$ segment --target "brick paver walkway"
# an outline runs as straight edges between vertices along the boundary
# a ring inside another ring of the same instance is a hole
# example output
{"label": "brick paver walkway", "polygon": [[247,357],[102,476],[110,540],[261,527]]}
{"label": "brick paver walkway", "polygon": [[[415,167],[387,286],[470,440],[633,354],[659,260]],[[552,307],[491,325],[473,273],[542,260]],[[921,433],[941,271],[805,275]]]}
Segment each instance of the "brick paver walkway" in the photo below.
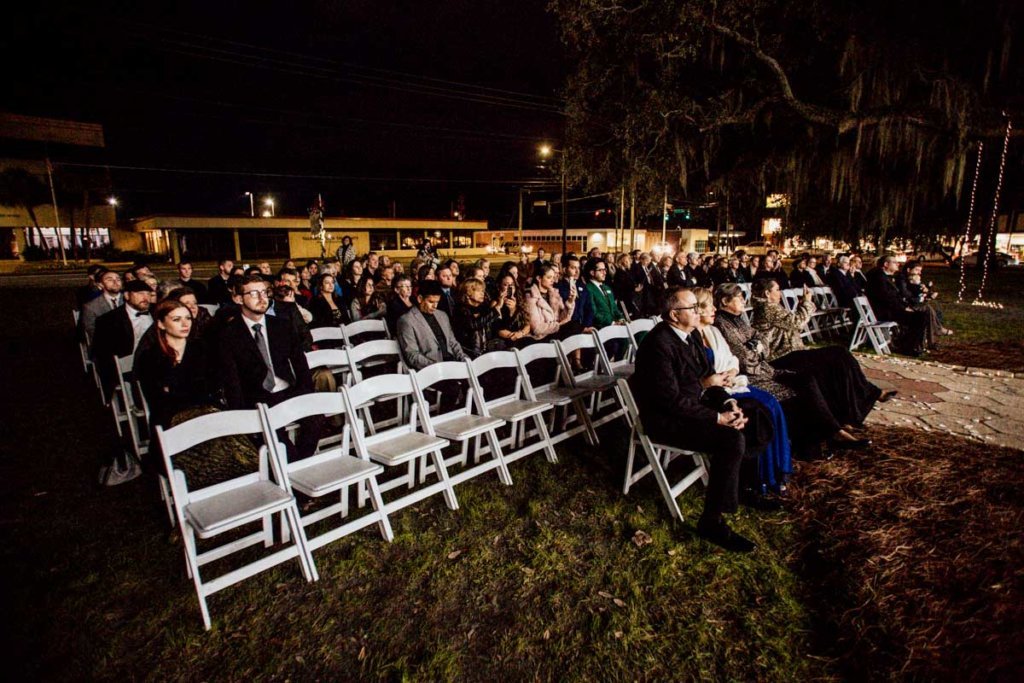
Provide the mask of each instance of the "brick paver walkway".
{"label": "brick paver walkway", "polygon": [[1024,378],[1020,374],[996,370],[945,365],[901,358],[856,354],[867,376],[883,389],[898,389],[898,397],[884,404],[877,404],[866,423],[906,427],[928,431],[942,431],[978,441],[1024,450]]}

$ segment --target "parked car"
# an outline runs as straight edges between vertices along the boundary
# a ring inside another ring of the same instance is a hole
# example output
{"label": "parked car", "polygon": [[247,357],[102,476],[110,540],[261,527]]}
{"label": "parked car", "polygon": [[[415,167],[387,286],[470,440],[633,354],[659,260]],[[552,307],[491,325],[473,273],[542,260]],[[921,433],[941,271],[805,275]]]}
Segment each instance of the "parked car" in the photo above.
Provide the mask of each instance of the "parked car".
{"label": "parked car", "polygon": [[749,244],[738,247],[736,250],[743,250],[748,256],[763,256],[767,254],[769,250],[778,248],[770,243],[761,241],[762,242],[753,242]]}
{"label": "parked car", "polygon": [[[1012,255],[1002,252],[995,252],[995,262],[998,267],[1015,266],[1020,265],[1019,260]],[[959,257],[955,258],[951,263],[951,267],[956,268],[960,267],[961,259],[969,267],[976,267],[979,262],[979,252],[974,252],[963,257],[963,260]]]}

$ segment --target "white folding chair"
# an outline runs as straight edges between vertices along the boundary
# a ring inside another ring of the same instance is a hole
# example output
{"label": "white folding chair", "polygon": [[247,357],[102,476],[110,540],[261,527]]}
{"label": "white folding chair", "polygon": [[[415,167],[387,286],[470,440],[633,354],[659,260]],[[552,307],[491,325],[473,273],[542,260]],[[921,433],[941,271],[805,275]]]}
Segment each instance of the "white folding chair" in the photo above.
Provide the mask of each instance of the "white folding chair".
{"label": "white folding chair", "polygon": [[[803,288],[789,288],[782,290],[782,301],[787,310],[794,313],[797,311],[803,294]],[[814,316],[812,315],[805,324],[801,334],[801,338],[814,342],[814,334],[817,330]]]}
{"label": "white folding chair", "polygon": [[635,353],[635,349],[639,348],[640,339],[640,335],[648,332],[654,328],[660,319],[656,318],[641,318],[629,323],[625,326]]}
{"label": "white folding chair", "polygon": [[628,308],[624,301],[618,301],[618,306],[623,315],[626,322],[630,322],[632,319],[629,313]]}
{"label": "white folding chair", "polygon": [[80,319],[80,311],[72,309],[75,333],[78,338],[78,345],[84,372],[88,374],[92,373],[92,362],[89,357],[88,344],[83,331],[81,336],[78,336]]}
{"label": "white folding chair", "polygon": [[851,326],[852,323],[849,317],[849,309],[841,306],[834,292],[830,286],[825,286],[820,288],[815,288],[821,290],[822,309],[826,316],[826,329],[832,332],[844,331]]}
{"label": "white folding chair", "polygon": [[[560,430],[557,434],[550,434],[551,443],[555,444],[581,433],[585,433],[588,443],[595,446],[598,442],[597,435],[592,426],[584,400],[591,392],[587,389],[575,387],[566,384],[557,350],[554,343],[534,343],[524,348],[513,350],[519,363],[520,373],[528,400],[548,402],[554,406],[549,427],[549,433],[554,431],[556,415],[560,407],[563,411]],[[539,361],[549,364],[551,369],[539,374],[539,381],[535,383],[531,378],[528,366]],[[567,411],[571,404],[579,425],[570,429],[566,428],[571,418]],[[523,435],[529,437],[530,433]]]}
{"label": "white folding chair", "polygon": [[[591,334],[581,333],[554,342],[566,382],[570,387],[586,389],[590,398],[590,412],[589,417],[593,430],[625,414],[618,392],[615,374],[600,374],[601,364],[601,356],[595,336]],[[570,358],[573,354],[581,351],[593,351],[593,360],[581,371],[577,372],[573,368]],[[615,410],[605,414],[600,413],[610,405],[616,405]],[[605,400],[610,392],[613,397],[609,400]]]}
{"label": "white folding chair", "polygon": [[[515,354],[511,351],[492,351],[469,361],[471,369],[471,378],[478,395],[484,400],[488,414],[501,419],[510,424],[510,435],[500,444],[513,450],[505,450],[504,457],[505,463],[510,463],[540,450],[544,451],[549,462],[556,463],[557,459],[543,415],[544,411],[553,410],[553,405],[547,402],[530,400],[525,395],[521,367]],[[501,370],[515,370],[515,379],[512,385],[512,391],[489,399],[485,397],[480,378],[489,372]],[[520,424],[528,420],[533,422],[537,436],[536,442],[526,445],[522,443],[525,430],[520,431]]]}
{"label": "white folding chair", "polygon": [[[364,373],[368,369],[379,368],[391,364],[395,364],[395,372],[399,374],[407,374],[407,369],[402,358],[401,351],[397,341],[389,339],[381,339],[364,342],[348,349],[351,372],[353,377],[351,385],[362,381],[366,378]],[[366,412],[367,426],[372,434],[377,428],[390,426],[404,421],[407,410],[406,401],[401,397],[396,397],[396,417],[373,422],[369,417],[369,412]]]}
{"label": "white folding chair", "polygon": [[337,342],[337,346],[344,346],[346,342],[344,336],[340,327],[334,326],[329,327],[321,327],[310,329],[311,336],[314,344],[318,344],[322,342]]}
{"label": "white folding chair", "polygon": [[[504,459],[497,430],[505,425],[505,421],[489,414],[482,394],[472,382],[470,361],[460,362],[450,361],[437,363],[410,373],[416,390],[415,397],[437,436],[461,444],[461,452],[445,460],[446,466],[460,465],[465,468],[450,477],[454,485],[497,468],[499,480],[506,485],[512,485],[512,480]],[[432,414],[421,392],[443,381],[465,382],[466,394],[463,404],[445,413]],[[487,439],[489,459],[480,464],[482,453],[480,442],[481,435]],[[420,470],[420,483],[432,472],[423,456]],[[468,466],[468,448],[471,440],[475,442],[474,465]]]}
{"label": "white folding chair", "polygon": [[738,283],[745,302],[745,313],[752,311],[752,306],[750,302],[752,294],[751,287],[752,289],[752,283]]}
{"label": "white folding chair", "polygon": [[[173,466],[175,456],[204,442],[228,436],[262,434],[263,428],[259,411],[255,410],[227,411],[200,416],[166,430],[157,425],[155,431],[170,480],[175,511],[184,543],[187,568],[195,584],[205,628],[209,630],[211,623],[206,601],[208,596],[271,567],[296,558],[307,581],[317,580],[318,576],[306,543],[295,500],[284,484],[283,474],[265,447],[261,448],[258,471],[198,490],[190,491],[184,473]],[[291,528],[293,542],[280,550],[209,580],[202,579],[200,570],[202,566],[243,549],[262,543],[269,548],[273,541],[271,515],[284,513]],[[196,537],[207,539],[251,523],[262,522],[262,529],[202,553],[198,552]],[[271,480],[270,469],[276,482]]]}
{"label": "white folding chair", "polygon": [[[382,432],[370,433],[362,419],[354,418],[350,423],[358,457],[383,464],[386,468],[408,465],[408,473],[380,484],[382,493],[404,485],[413,491],[384,504],[384,511],[391,513],[439,492],[443,493],[447,506],[453,510],[458,508],[457,498],[446,468],[442,451],[450,442],[435,435],[428,417],[414,397],[415,388],[410,375],[387,374],[370,378],[342,390],[349,416],[356,415],[356,407],[370,404],[378,400],[387,400],[397,397],[409,397],[413,402],[408,421]],[[415,465],[417,458],[430,454],[439,482],[413,490],[416,484]]]}
{"label": "white folding chair", "polygon": [[875,352],[881,355],[887,355],[891,354],[890,344],[892,335],[899,324],[893,321],[879,322],[876,317],[869,301],[866,296],[859,296],[854,298],[854,305],[858,318],[854,328],[849,347],[850,352],[855,350],[866,341],[870,343]]}
{"label": "white folding chair", "polygon": [[[623,491],[624,495],[628,495],[630,487],[648,474],[653,472],[659,488],[673,518],[683,522],[683,516],[678,504],[677,499],[684,491],[699,480],[706,486],[708,482],[708,467],[705,456],[698,452],[653,442],[645,433],[639,415],[638,409],[627,382],[621,379],[617,381],[629,416],[628,421],[631,425],[631,431]],[[669,481],[666,471],[672,460],[680,456],[692,458],[696,467],[674,484]],[[633,470],[636,447],[638,442],[649,463],[635,472]]]}
{"label": "white folding chair", "polygon": [[216,315],[220,307],[218,304],[200,304],[201,307],[207,310],[207,311],[211,316]]}
{"label": "white folding chair", "polygon": [[[627,325],[611,325],[593,331],[596,346],[598,353],[599,367],[604,374],[627,379],[632,376],[635,369],[634,361],[636,347]],[[622,358],[612,359],[608,351],[607,345],[616,340],[622,349]]]}
{"label": "white folding chair", "polygon": [[[129,421],[129,413],[126,404],[126,399],[119,383],[115,383],[110,389],[109,405],[115,422],[115,426],[119,439],[124,438],[124,431],[125,427]],[[123,358],[117,356],[113,356],[115,370],[119,368]],[[125,357],[130,368],[133,362],[133,356],[130,355]]]}
{"label": "white folding chair", "polygon": [[361,320],[346,324],[341,327],[343,337],[347,346],[357,346],[353,341],[354,338],[369,334],[377,335],[378,339],[390,339],[391,337],[384,319],[369,319],[367,320]]}
{"label": "white folding chair", "polygon": [[[320,392],[297,396],[272,407],[261,404],[259,408],[263,422],[264,439],[270,446],[271,456],[277,460],[286,486],[311,498],[319,498],[332,494],[339,494],[339,502],[304,515],[300,515],[300,524],[305,527],[332,517],[337,517],[344,521],[348,515],[348,492],[353,485],[361,494],[365,485],[368,489],[374,511],[313,536],[306,536],[310,552],[374,523],[378,525],[381,535],[389,542],[393,540],[393,532],[383,504],[377,478],[385,470],[382,466],[349,454],[349,430],[347,426],[340,446],[320,451],[313,456],[293,462],[289,461],[286,447],[279,439],[281,431],[303,419],[317,415],[325,417],[346,414],[346,405],[341,393]],[[282,528],[282,537],[287,541],[287,534]]]}
{"label": "white folding chair", "polygon": [[117,380],[117,386],[124,413],[124,420],[129,436],[131,448],[135,458],[141,462],[143,456],[148,453],[149,442],[148,421],[145,411],[140,407],[136,395],[136,384],[128,378],[133,372],[134,355],[130,355],[122,357],[117,357],[115,365]]}
{"label": "white folding chair", "polygon": [[[158,482],[161,499],[164,502],[170,525],[173,529],[176,525],[176,517],[173,504],[173,498],[168,477],[165,472],[158,472]],[[148,403],[137,378],[133,378],[132,383],[134,390],[134,395],[137,396],[137,410],[141,413],[144,418],[146,425],[152,429],[151,414],[149,408]],[[147,440],[147,453],[149,444]]]}

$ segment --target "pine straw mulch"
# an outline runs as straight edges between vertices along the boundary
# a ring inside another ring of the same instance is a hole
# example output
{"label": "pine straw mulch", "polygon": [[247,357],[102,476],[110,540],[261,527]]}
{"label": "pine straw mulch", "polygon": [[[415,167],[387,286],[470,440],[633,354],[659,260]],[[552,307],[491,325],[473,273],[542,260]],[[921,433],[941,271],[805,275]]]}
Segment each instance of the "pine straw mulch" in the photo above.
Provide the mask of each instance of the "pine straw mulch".
{"label": "pine straw mulch", "polygon": [[1024,342],[1016,341],[993,341],[969,343],[943,340],[938,349],[929,353],[925,358],[930,361],[980,368],[989,368],[1017,372],[1024,372]]}
{"label": "pine straw mulch", "polygon": [[1024,480],[1024,453],[972,443],[949,435],[873,427],[874,451],[839,456],[830,462],[804,464],[792,490],[793,513],[804,532],[792,558],[807,585],[808,598],[823,630],[815,635],[844,676],[856,679],[1019,680],[1024,668]]}

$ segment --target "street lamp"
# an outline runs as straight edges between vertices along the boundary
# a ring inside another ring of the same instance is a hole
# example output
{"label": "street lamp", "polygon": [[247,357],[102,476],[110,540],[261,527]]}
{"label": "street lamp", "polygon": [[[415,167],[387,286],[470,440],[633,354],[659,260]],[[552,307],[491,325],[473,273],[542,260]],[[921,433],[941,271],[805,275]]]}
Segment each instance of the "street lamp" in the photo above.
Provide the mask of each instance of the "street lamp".
{"label": "street lamp", "polygon": [[275,204],[273,198],[267,197],[264,201],[265,206],[269,207],[269,212],[271,217],[276,216],[275,209]]}
{"label": "street lamp", "polygon": [[566,187],[565,156],[563,150],[556,149],[547,144],[542,144],[538,150],[542,159],[547,159],[556,153],[561,154],[560,173],[561,195],[561,253],[564,255],[567,251],[567,208]]}
{"label": "street lamp", "polygon": [[252,192],[246,192],[243,194],[249,198],[250,207],[250,211],[251,217],[255,217],[254,202],[254,197]]}
{"label": "street lamp", "polygon": [[118,205],[118,201],[116,197],[112,196],[108,198],[107,202],[110,206],[115,207],[119,206]]}

